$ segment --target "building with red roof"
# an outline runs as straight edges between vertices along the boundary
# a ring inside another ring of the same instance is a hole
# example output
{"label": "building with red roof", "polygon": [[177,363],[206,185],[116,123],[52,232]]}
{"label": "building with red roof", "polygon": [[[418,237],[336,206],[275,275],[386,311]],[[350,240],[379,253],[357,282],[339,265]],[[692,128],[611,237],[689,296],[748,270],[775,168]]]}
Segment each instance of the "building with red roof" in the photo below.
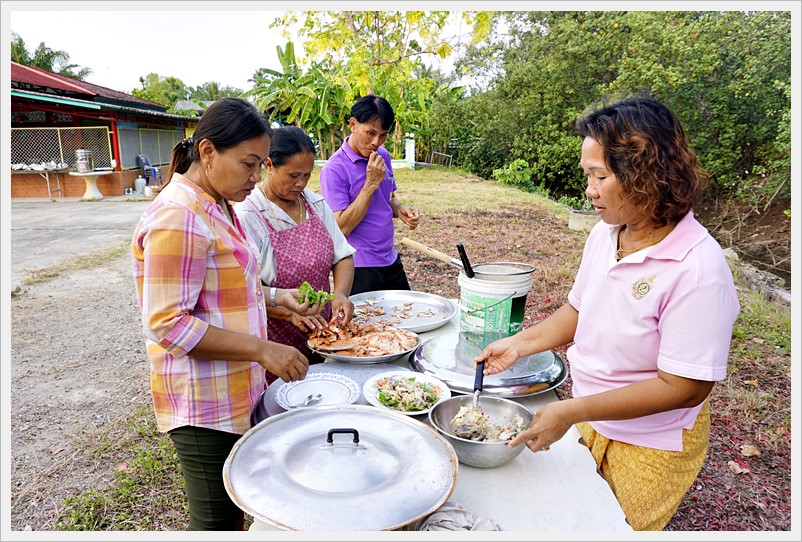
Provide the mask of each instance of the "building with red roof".
{"label": "building with red roof", "polygon": [[[103,195],[123,195],[126,188],[132,188],[136,177],[142,172],[141,155],[146,155],[154,166],[168,165],[173,146],[193,131],[199,118],[168,113],[166,106],[121,92],[42,69],[11,62],[11,135],[12,197],[54,197],[54,192],[61,197],[81,196],[86,188],[82,179],[64,174],[69,170],[75,170],[77,148],[91,152],[94,169],[114,172],[99,177],[97,186]],[[44,175],[41,168],[48,168],[54,164],[62,166],[61,170]]]}

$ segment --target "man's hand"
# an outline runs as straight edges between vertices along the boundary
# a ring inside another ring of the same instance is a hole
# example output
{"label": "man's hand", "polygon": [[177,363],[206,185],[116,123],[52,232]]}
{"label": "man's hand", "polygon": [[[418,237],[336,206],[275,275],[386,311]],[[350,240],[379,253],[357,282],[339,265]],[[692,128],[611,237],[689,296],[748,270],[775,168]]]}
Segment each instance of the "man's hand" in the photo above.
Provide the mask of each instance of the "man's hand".
{"label": "man's hand", "polygon": [[374,192],[385,178],[386,172],[386,164],[384,160],[377,152],[373,151],[368,159],[366,174],[366,179],[364,188]]}
{"label": "man's hand", "polygon": [[416,228],[419,222],[420,215],[417,209],[401,204],[398,208],[398,218],[412,230]]}

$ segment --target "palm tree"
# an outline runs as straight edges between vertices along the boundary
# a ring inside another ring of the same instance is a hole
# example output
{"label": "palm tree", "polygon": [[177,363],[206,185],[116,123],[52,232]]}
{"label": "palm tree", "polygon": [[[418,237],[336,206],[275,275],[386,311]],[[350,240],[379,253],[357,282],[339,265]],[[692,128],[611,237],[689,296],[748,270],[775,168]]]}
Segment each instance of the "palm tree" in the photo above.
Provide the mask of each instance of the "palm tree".
{"label": "palm tree", "polygon": [[11,60],[20,64],[40,68],[73,78],[84,80],[93,72],[90,68],[84,67],[82,68],[76,64],[70,64],[70,56],[67,52],[59,50],[54,50],[46,46],[42,41],[32,54],[28,50],[24,41],[18,34],[12,31],[11,52]]}

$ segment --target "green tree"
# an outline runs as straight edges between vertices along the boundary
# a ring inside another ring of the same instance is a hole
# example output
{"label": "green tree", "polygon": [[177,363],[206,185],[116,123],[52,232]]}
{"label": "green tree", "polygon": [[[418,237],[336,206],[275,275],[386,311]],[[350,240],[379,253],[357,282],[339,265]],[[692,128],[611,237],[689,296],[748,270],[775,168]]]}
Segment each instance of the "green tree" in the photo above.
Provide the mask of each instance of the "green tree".
{"label": "green tree", "polygon": [[131,94],[137,97],[155,102],[172,109],[178,100],[185,100],[189,98],[190,90],[180,79],[169,76],[164,77],[154,73],[150,73],[145,76],[139,78],[141,89],[132,89]]}
{"label": "green tree", "polygon": [[67,52],[59,50],[54,50],[46,46],[42,41],[33,52],[29,52],[25,43],[21,36],[12,31],[11,52],[11,60],[20,64],[40,68],[80,80],[84,80],[94,72],[89,67],[81,67],[76,64],[70,63],[70,56]]}
{"label": "green tree", "polygon": [[[357,97],[373,93],[384,96],[393,106],[396,113],[396,125],[391,131],[389,151],[396,157],[400,155],[404,132],[422,130],[425,109],[431,101],[426,99],[437,86],[429,77],[416,78],[415,74],[422,74],[423,58],[431,55],[446,59],[454,50],[458,37],[447,38],[443,34],[450,12],[436,11],[431,12],[415,11],[396,12],[390,11],[342,11],[338,12],[309,11],[305,12],[289,12],[271,23],[271,28],[279,27],[287,29],[299,25],[298,35],[307,40],[302,43],[306,54],[305,65],[314,66],[323,73],[334,72],[340,73],[347,86],[337,80],[328,79],[330,90],[339,91],[344,99],[348,94]],[[461,15],[477,28],[486,28],[473,22],[473,13],[467,12]],[[476,19],[488,22],[490,14],[479,14]],[[346,115],[336,115],[337,119],[348,120]]]}
{"label": "green tree", "polygon": [[213,101],[225,97],[240,97],[244,92],[243,90],[235,87],[223,85],[216,81],[211,81],[202,84],[197,87],[189,87],[189,99],[195,102],[202,102]]}
{"label": "green tree", "polygon": [[579,144],[573,122],[590,108],[644,91],[664,102],[678,115],[703,165],[711,173],[713,192],[741,198],[764,199],[778,191],[790,190],[788,162],[791,141],[782,135],[790,132],[790,20],[790,12],[631,12],[520,12],[495,14],[486,47],[472,46],[457,66],[464,72],[490,72],[495,76],[457,108],[437,110],[439,114],[455,115],[448,120],[435,120],[434,124],[446,126],[459,138],[460,162],[484,177],[519,158],[531,166],[533,184],[567,196],[580,195],[585,183],[577,167]]}
{"label": "green tree", "polygon": [[300,67],[294,53],[294,44],[290,40],[284,48],[277,46],[276,51],[283,70],[279,71],[263,68],[257,70],[253,78],[255,85],[246,95],[253,97],[256,106],[267,113],[271,120],[276,119],[283,123],[292,123],[306,130],[317,143],[319,156],[323,159],[327,159],[339,145],[347,126],[346,114],[353,101],[353,89],[344,75],[342,67],[325,70],[315,64],[306,72]]}

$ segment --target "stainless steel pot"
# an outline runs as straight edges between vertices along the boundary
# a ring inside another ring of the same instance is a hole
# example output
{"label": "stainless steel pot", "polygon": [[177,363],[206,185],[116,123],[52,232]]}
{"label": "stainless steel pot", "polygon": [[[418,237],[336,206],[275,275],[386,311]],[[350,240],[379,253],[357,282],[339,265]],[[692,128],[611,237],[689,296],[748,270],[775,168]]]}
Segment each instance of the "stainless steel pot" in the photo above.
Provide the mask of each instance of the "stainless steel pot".
{"label": "stainless steel pot", "polygon": [[76,161],[75,165],[78,172],[82,173],[86,173],[90,172],[94,170],[92,151],[84,148],[80,148],[75,150]]}
{"label": "stainless steel pot", "polygon": [[362,405],[309,407],[269,417],[247,432],[235,445],[225,463],[223,473],[227,493],[240,508],[258,520],[285,530],[393,530],[409,525],[436,511],[450,496],[456,484],[458,461],[455,451],[445,438],[427,425],[402,414]]}

